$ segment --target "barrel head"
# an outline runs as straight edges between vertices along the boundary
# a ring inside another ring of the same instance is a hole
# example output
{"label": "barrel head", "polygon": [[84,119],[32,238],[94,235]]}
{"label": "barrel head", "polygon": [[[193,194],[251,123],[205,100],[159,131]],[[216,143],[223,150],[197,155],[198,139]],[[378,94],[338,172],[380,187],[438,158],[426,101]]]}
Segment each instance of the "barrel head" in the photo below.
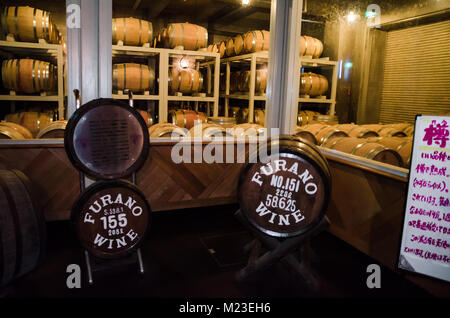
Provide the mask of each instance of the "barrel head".
{"label": "barrel head", "polygon": [[75,203],[72,209],[71,220],[81,245],[95,257],[106,259],[119,258],[127,255],[135,251],[142,243],[148,230],[151,210],[145,196],[132,184],[128,182],[116,180],[112,181],[107,181],[103,180],[95,183],[85,190]]}
{"label": "barrel head", "polygon": [[329,171],[324,171],[323,167],[328,167],[326,162],[322,157],[311,152],[314,146],[305,144],[299,138],[284,145],[280,143],[279,153],[270,154],[268,163],[262,162],[247,164],[241,173],[239,184],[239,203],[244,215],[258,230],[275,237],[291,237],[302,234],[318,223],[323,216],[329,200],[330,192],[330,186]]}
{"label": "barrel head", "polygon": [[148,154],[149,142],[149,136],[147,126],[144,120],[137,110],[122,102],[111,99],[96,99],[80,107],[69,120],[65,132],[65,147],[69,158],[76,168],[91,176],[101,179],[112,179],[127,176],[138,169],[144,162]]}

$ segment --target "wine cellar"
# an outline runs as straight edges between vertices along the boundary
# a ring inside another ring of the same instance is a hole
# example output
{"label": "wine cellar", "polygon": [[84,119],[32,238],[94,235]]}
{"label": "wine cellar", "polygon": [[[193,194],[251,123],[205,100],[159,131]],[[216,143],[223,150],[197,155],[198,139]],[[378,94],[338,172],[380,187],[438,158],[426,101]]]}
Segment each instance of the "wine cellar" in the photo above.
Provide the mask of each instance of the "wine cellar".
{"label": "wine cellar", "polygon": [[[68,0],[60,2],[45,0],[3,0],[0,7],[0,298],[33,297],[79,297],[220,298],[320,298],[391,297],[446,298],[450,296],[450,257],[449,252],[450,208],[448,192],[450,129],[450,7],[447,1],[409,0],[383,0],[376,4],[362,1],[288,0]],[[65,287],[69,264],[82,270],[81,288]],[[369,287],[369,263],[382,270],[382,287]],[[49,281],[52,271],[60,271]]]}

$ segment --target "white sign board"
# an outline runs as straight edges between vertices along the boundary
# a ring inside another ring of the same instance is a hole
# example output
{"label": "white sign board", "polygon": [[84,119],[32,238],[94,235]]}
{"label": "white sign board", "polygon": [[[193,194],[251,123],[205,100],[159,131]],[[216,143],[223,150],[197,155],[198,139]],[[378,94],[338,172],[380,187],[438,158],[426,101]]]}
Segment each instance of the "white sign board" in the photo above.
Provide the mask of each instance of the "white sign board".
{"label": "white sign board", "polygon": [[414,141],[410,172],[404,224],[398,267],[403,269],[423,274],[444,280],[450,281],[450,159],[450,117],[440,116],[417,116],[415,126]]}

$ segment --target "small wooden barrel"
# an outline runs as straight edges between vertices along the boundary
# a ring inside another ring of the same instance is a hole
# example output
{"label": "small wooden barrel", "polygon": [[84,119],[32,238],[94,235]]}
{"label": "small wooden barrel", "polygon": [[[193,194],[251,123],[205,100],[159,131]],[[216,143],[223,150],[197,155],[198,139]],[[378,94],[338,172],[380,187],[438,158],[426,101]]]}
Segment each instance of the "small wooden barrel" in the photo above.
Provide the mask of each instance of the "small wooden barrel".
{"label": "small wooden barrel", "polygon": [[229,110],[228,116],[229,114],[229,116],[235,118],[237,122],[238,120],[238,115],[240,108],[241,107],[230,107]]}
{"label": "small wooden barrel", "polygon": [[198,92],[202,90],[203,86],[203,78],[202,74],[198,71],[194,69],[183,69],[179,70],[178,68],[174,67],[169,75],[169,86],[173,93],[178,92],[185,94],[190,94]]}
{"label": "small wooden barrel", "polygon": [[27,138],[23,135],[16,129],[7,125],[0,125],[0,139],[15,139],[19,140],[21,139],[25,139]]}
{"label": "small wooden barrel", "polygon": [[207,122],[210,123],[219,125],[223,127],[224,128],[231,128],[235,126],[236,124],[236,119],[233,117],[208,117]]}
{"label": "small wooden barrel", "polygon": [[136,186],[129,182],[122,180],[114,180],[110,181],[98,181],[86,189],[79,197],[73,206],[71,216],[71,221],[81,245],[95,257],[105,259],[109,259],[120,258],[130,254],[140,247],[143,242],[149,227],[151,211],[148,203],[144,195]]}
{"label": "small wooden barrel", "polygon": [[239,55],[244,49],[244,36],[240,34],[236,36],[227,40],[226,45],[226,55],[230,57],[231,56]]}
{"label": "small wooden barrel", "polygon": [[208,45],[207,50],[207,52],[217,53],[219,52],[218,45],[216,44],[210,44],[212,45]]}
{"label": "small wooden barrel", "polygon": [[397,129],[396,128],[385,125],[377,124],[370,124],[366,125],[362,125],[362,126],[375,131],[380,135],[378,136],[387,137],[406,137],[406,135],[404,132]]}
{"label": "small wooden barrel", "polygon": [[43,258],[45,243],[45,222],[36,200],[36,196],[32,189],[30,180],[22,173],[16,170],[0,170],[0,245],[2,249],[0,253],[0,268],[2,269],[0,277],[0,289],[15,279],[31,271],[39,265]]}
{"label": "small wooden barrel", "polygon": [[[255,93],[264,94],[266,89],[267,81],[267,69],[260,69],[255,71]],[[238,78],[238,90],[242,92],[248,92],[250,89],[250,85],[251,71],[244,71],[239,73]],[[231,83],[231,79],[230,77],[230,81]]]}
{"label": "small wooden barrel", "polygon": [[4,7],[0,17],[2,29],[5,34],[13,34],[16,41],[33,42],[38,42],[39,39],[43,39],[49,43],[59,43],[59,34],[53,22],[51,14],[49,12],[27,6],[11,6],[9,7]]}
{"label": "small wooden barrel", "polygon": [[409,123],[399,123],[395,124],[388,124],[384,126],[389,127],[391,127],[396,129],[406,134],[406,136],[412,136],[414,131],[414,125]]}
{"label": "small wooden barrel", "polygon": [[269,50],[270,38],[270,34],[268,31],[264,30],[253,30],[255,31],[250,31],[244,34],[244,49],[243,53],[251,53],[261,51],[265,51]]}
{"label": "small wooden barrel", "polygon": [[30,131],[26,128],[18,124],[10,122],[5,121],[1,121],[3,122],[0,122],[0,127],[3,126],[7,126],[15,130],[19,133],[26,139],[32,139],[33,137]]}
{"label": "small wooden barrel", "polygon": [[146,123],[147,127],[148,127],[152,126],[155,121],[152,114],[148,111],[146,110],[138,109],[138,111]]}
{"label": "small wooden barrel", "polygon": [[241,72],[239,71],[235,71],[237,72],[231,72],[230,77],[230,92],[235,92],[240,90]]}
{"label": "small wooden barrel", "polygon": [[234,137],[233,134],[228,131],[223,127],[219,125],[215,124],[208,123],[206,124],[200,124],[193,127],[189,130],[188,136],[192,137],[193,138],[224,138],[228,137],[230,138]]}
{"label": "small wooden barrel", "polygon": [[45,91],[51,91],[55,89],[56,78],[55,67],[48,62],[32,59],[12,59],[2,61],[2,76],[3,86],[7,89],[25,93],[37,93]]}
{"label": "small wooden barrel", "polygon": [[300,56],[310,56],[313,58],[319,58],[323,52],[323,43],[319,40],[315,38],[308,36],[301,36],[300,41]]}
{"label": "small wooden barrel", "polygon": [[[247,164],[242,170],[239,180],[238,189],[238,200],[241,210],[244,215],[254,227],[268,235],[276,237],[293,237],[306,232],[319,223],[324,216],[327,208],[331,192],[330,170],[326,161],[315,146],[305,142],[300,138],[292,136],[282,136],[269,140],[267,144],[259,146],[259,151],[252,152],[249,157],[249,162],[257,162]],[[258,152],[269,155],[264,161],[256,159]]]}
{"label": "small wooden barrel", "polygon": [[339,123],[339,121],[338,116],[337,116],[317,114],[315,115],[313,115],[313,119],[312,123],[320,123],[328,125],[338,125]]}
{"label": "small wooden barrel", "polygon": [[150,138],[177,138],[184,137],[187,135],[186,134],[185,130],[173,124],[167,123],[159,123],[154,125],[149,128],[149,132]]}
{"label": "small wooden barrel", "polygon": [[50,124],[39,132],[36,138],[41,139],[43,139],[64,138],[64,134],[67,124],[67,120],[62,120],[58,121],[55,121]]}
{"label": "small wooden barrel", "polygon": [[221,41],[218,45],[218,50],[220,57],[221,58],[226,57],[226,41]]}
{"label": "small wooden barrel", "polygon": [[259,125],[264,127],[265,121],[265,111],[260,109],[255,109],[254,112],[254,122]]}
{"label": "small wooden barrel", "polygon": [[301,138],[315,145],[317,145],[317,141],[315,135],[301,127],[297,126],[295,132],[294,131],[294,136]]}
{"label": "small wooden barrel", "polygon": [[234,136],[238,138],[251,137],[255,137],[264,135],[264,127],[260,125],[251,123],[245,123],[243,124],[239,124],[234,126],[234,131],[233,129]]}
{"label": "small wooden barrel", "polygon": [[338,129],[334,126],[330,126],[321,124],[313,124],[305,126],[304,125],[304,129],[312,133],[316,138],[318,146],[323,144],[328,140],[329,140],[340,137],[348,137],[347,133],[344,132]]}
{"label": "small wooden barrel", "polygon": [[50,125],[53,120],[51,113],[43,112],[19,112],[19,118],[16,123],[20,125],[25,127],[31,133],[34,138],[38,133],[49,125]]}
{"label": "small wooden barrel", "polygon": [[337,126],[338,129],[343,131],[347,133],[350,137],[361,138],[379,137],[378,133],[365,127],[353,124],[342,124]]}
{"label": "small wooden barrel", "polygon": [[412,137],[402,137],[404,138],[396,137],[382,137],[374,139],[376,142],[384,146],[397,152],[402,158],[405,167],[407,168],[410,166],[412,149],[413,143]]}
{"label": "small wooden barrel", "polygon": [[248,121],[248,115],[249,111],[248,108],[240,108],[237,115],[237,123],[239,124],[243,123],[247,123]]}
{"label": "small wooden barrel", "polygon": [[154,85],[155,77],[155,73],[153,69],[146,65],[133,63],[125,63],[121,64],[113,64],[113,89],[121,91],[126,89],[130,89],[131,91],[135,93],[152,90]]}
{"label": "small wooden barrel", "polygon": [[122,41],[124,45],[136,46],[140,46],[146,43],[151,43],[153,39],[153,30],[152,23],[148,21],[130,17],[128,18],[118,18],[112,19],[112,43],[116,44],[120,41]]}
{"label": "small wooden barrel", "polygon": [[169,23],[166,30],[162,37],[163,42],[165,47],[170,48],[174,48],[178,46],[183,46],[185,50],[198,50],[196,49],[207,47],[208,43],[208,34],[207,29],[201,26],[193,24],[187,23]]}
{"label": "small wooden barrel", "polygon": [[298,126],[302,126],[310,124],[313,122],[313,116],[318,115],[320,115],[320,113],[314,111],[310,111],[306,110],[307,111],[300,111],[297,116],[297,124]]}
{"label": "small wooden barrel", "polygon": [[206,117],[204,113],[191,110],[188,110],[180,109],[178,110],[171,110],[169,113],[169,122],[180,127],[190,129],[197,124],[202,123],[206,123]]}
{"label": "small wooden barrel", "polygon": [[328,91],[328,80],[324,76],[317,74],[309,72],[310,73],[302,73],[300,83],[300,95],[318,96],[323,95]]}
{"label": "small wooden barrel", "polygon": [[5,121],[9,122],[18,123],[19,121],[19,119],[20,113],[9,113],[11,114],[6,114],[5,117]]}
{"label": "small wooden barrel", "polygon": [[377,161],[396,166],[403,167],[403,162],[401,156],[395,151],[387,148],[377,143],[371,142],[367,140],[363,140],[359,138],[336,138],[333,140],[329,140],[324,143],[323,146],[333,149],[341,151],[354,155]]}

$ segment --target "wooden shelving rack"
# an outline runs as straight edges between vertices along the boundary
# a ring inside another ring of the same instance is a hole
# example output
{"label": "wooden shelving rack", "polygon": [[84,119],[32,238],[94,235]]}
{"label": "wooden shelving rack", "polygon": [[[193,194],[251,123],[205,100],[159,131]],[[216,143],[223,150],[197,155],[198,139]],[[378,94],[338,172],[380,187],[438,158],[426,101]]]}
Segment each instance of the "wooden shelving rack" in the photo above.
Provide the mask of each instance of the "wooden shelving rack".
{"label": "wooden shelving rack", "polygon": [[23,58],[28,57],[38,59],[44,57],[47,61],[50,57],[52,63],[57,66],[57,95],[24,95],[0,94],[0,100],[11,101],[33,101],[58,102],[58,112],[60,120],[64,118],[64,80],[63,67],[64,63],[63,54],[63,47],[59,44],[49,44],[44,42],[34,43],[25,42],[7,41],[2,40],[0,43],[0,50],[4,52],[9,58]]}
{"label": "wooden shelving rack", "polygon": [[[249,104],[249,110],[248,121],[253,123],[254,113],[254,101],[266,101],[266,95],[257,95],[255,91],[255,82],[257,66],[259,64],[267,63],[268,59],[268,51],[257,52],[221,59],[221,64],[225,64],[225,75],[226,79],[225,92],[220,94],[220,97],[224,98],[225,102],[225,116],[228,116],[229,104],[229,100],[232,99],[248,100]],[[338,62],[334,61],[331,61],[327,58],[311,59],[313,58],[302,56],[304,57],[300,57],[300,63],[298,73],[300,75],[302,67],[331,67],[333,70],[331,84],[330,97],[325,99],[321,98],[310,98],[298,97],[298,103],[307,103],[330,104],[328,114],[335,115],[336,96],[338,69]],[[231,65],[234,63],[246,64],[250,63],[250,83],[249,92],[241,94],[237,93],[230,93],[230,81]]]}
{"label": "wooden shelving rack", "polygon": [[[176,50],[170,49],[132,46],[112,45],[112,57],[139,57],[143,58],[148,57],[158,57],[159,62],[157,66],[159,75],[158,82],[158,90],[156,94],[136,94],[132,97],[137,100],[159,101],[158,110],[159,122],[164,122],[168,120],[168,101],[190,101],[195,102],[196,109],[198,109],[198,103],[202,102],[213,103],[213,116],[218,116],[219,98],[220,54],[216,53],[201,51]],[[206,83],[204,83],[205,96],[199,95],[184,95],[180,96],[176,95],[170,95],[169,88],[169,72],[170,58],[177,57],[183,57],[190,56],[196,61],[196,68],[206,67],[207,71]],[[125,94],[113,94],[112,97],[119,99],[126,99],[129,97]]]}

